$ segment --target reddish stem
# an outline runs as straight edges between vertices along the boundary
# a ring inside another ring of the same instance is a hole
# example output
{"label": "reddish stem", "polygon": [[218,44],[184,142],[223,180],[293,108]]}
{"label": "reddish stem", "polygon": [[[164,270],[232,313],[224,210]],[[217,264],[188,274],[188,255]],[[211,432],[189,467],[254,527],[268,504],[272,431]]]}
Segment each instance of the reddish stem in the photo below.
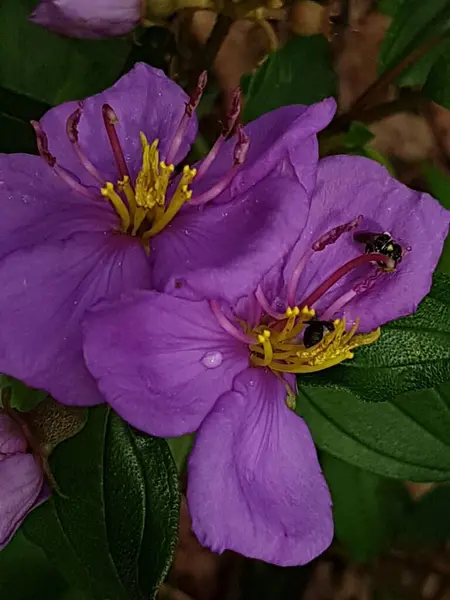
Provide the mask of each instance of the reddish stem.
{"label": "reddish stem", "polygon": [[362,265],[374,262],[382,262],[387,264],[391,264],[395,261],[385,255],[377,253],[370,253],[361,255],[349,261],[339,268],[307,297],[301,304],[301,306],[306,306],[310,307],[334,285],[338,281],[353,269]]}
{"label": "reddish stem", "polygon": [[122,180],[126,177],[130,178],[129,172],[115,126],[118,121],[117,115],[109,104],[104,104],[102,108],[103,119],[114,157]]}

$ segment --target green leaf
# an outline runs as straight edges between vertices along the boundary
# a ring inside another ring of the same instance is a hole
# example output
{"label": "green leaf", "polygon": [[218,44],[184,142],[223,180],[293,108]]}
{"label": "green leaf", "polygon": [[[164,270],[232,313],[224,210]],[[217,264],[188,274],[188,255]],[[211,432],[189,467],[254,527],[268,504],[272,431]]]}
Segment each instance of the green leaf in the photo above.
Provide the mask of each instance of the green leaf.
{"label": "green leaf", "polygon": [[[21,412],[28,412],[35,408],[39,404],[48,396],[47,392],[30,388],[20,381],[5,375],[1,375],[0,388],[10,388],[10,398],[9,398],[11,407]],[[0,397],[0,406],[2,405]]]}
{"label": "green leaf", "polygon": [[442,54],[446,52],[450,45],[448,40],[444,40],[432,48],[422,56],[413,64],[404,70],[398,78],[396,82],[399,87],[412,87],[423,86],[426,82],[437,61],[439,61]]}
{"label": "green leaf", "polygon": [[447,108],[450,108],[450,84],[449,80],[450,74],[450,49],[448,44],[445,52],[440,54],[430,71],[423,90],[424,95],[428,97],[435,102]]}
{"label": "green leaf", "polygon": [[422,548],[428,545],[435,545],[450,540],[450,487],[446,486],[436,487],[426,494],[414,505],[403,526],[400,537],[400,541],[405,544],[416,546]]}
{"label": "green leaf", "polygon": [[68,587],[66,582],[55,568],[48,560],[43,551],[25,538],[19,531],[6,548],[0,551],[0,598],[7,600],[38,600],[42,598],[49,600],[57,600]]}
{"label": "green leaf", "polygon": [[442,273],[435,273],[433,286],[429,294],[421,303],[416,313],[383,326],[380,339],[372,345],[359,348],[355,353],[355,357],[335,367],[301,378],[302,384],[312,386],[316,385],[349,390],[368,402],[382,402],[390,400],[401,393],[429,388],[450,381],[450,277]]}
{"label": "green leaf", "polygon": [[[427,182],[429,191],[444,207],[450,210],[450,179],[448,175],[442,171],[432,163],[428,162],[423,165],[422,172]],[[448,235],[444,245],[444,247],[437,269],[449,275],[450,275],[450,235]]]}
{"label": "green leaf", "polygon": [[188,456],[192,448],[194,441],[194,434],[187,434],[174,438],[166,438],[169,447],[176,465],[179,472],[183,471],[187,461]]}
{"label": "green leaf", "polygon": [[144,436],[134,431],[115,414],[102,406],[91,410],[87,425],[80,434],[60,445],[52,455],[49,465],[63,495],[54,494],[52,499],[31,513],[23,526],[28,538],[40,545],[70,583],[98,599],[121,600],[151,599],[168,571],[176,541],[179,509],[178,475],[166,442],[161,439]]}
{"label": "green leaf", "polygon": [[379,0],[377,7],[380,12],[389,16],[394,17],[397,12],[399,11],[402,6],[407,0]]}
{"label": "green leaf", "polygon": [[[426,42],[447,33],[450,29],[450,5],[448,0],[430,0],[426,2],[419,0],[409,0],[401,3],[399,9],[394,11],[393,19],[381,47],[378,66],[381,73],[394,67],[415,50]],[[410,71],[409,78],[417,83],[426,75],[433,61],[427,58],[423,58],[421,66],[417,67],[414,74]],[[440,53],[434,48],[429,50],[434,54],[434,60]],[[406,78],[406,70],[402,76]]]}
{"label": "green leaf", "polygon": [[53,34],[29,21],[28,17],[36,4],[35,0],[3,0],[0,4],[0,35],[2,42],[2,51],[0,55],[0,81],[4,87],[51,104],[58,104],[70,99],[82,98],[98,92],[111,85],[120,75],[131,47],[129,42],[119,39],[100,41],[71,39]]}
{"label": "green leaf", "polygon": [[300,379],[296,411],[306,420],[316,443],[320,448],[351,464],[383,476],[425,482],[450,480],[450,388],[445,384],[428,390],[405,394],[383,403],[368,403],[347,391],[303,386]]}
{"label": "green leaf", "polygon": [[309,105],[330,96],[336,95],[336,77],[333,70],[330,47],[326,39],[321,35],[305,37],[297,36],[292,38],[279,50],[271,54],[260,68],[252,75],[248,84],[244,114],[244,120],[248,122],[274,109],[291,104],[304,104]]}
{"label": "green leaf", "polygon": [[330,488],[333,501],[333,512],[336,537],[346,548],[353,561],[369,561],[387,549],[397,534],[411,502],[409,495],[403,484],[398,482],[361,469],[334,457],[327,452],[320,457],[324,475]]}
{"label": "green leaf", "polygon": [[351,123],[348,131],[345,135],[343,139],[343,143],[344,147],[350,150],[353,149],[358,149],[363,147],[374,138],[374,135],[368,127],[363,123],[356,121]]}

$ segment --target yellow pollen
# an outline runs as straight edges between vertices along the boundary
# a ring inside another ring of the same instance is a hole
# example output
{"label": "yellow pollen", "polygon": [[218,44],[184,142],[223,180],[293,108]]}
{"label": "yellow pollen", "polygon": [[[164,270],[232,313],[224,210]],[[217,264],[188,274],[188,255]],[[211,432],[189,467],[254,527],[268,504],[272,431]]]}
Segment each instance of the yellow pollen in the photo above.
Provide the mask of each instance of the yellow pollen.
{"label": "yellow pollen", "polygon": [[101,190],[102,195],[111,202],[121,220],[121,231],[133,235],[138,235],[145,241],[157,234],[169,224],[182,207],[192,196],[192,191],[188,188],[196,174],[196,169],[185,166],[172,197],[168,202],[167,194],[170,182],[175,168],[173,164],[168,165],[163,161],[159,161],[158,138],[149,144],[145,134],[141,132],[140,137],[142,148],[142,166],[136,178],[134,187],[128,176],[117,182],[116,188],[111,182],[107,182]]}
{"label": "yellow pollen", "polygon": [[380,337],[380,329],[364,334],[356,334],[359,323],[355,322],[351,329],[347,331],[345,319],[337,319],[333,321],[334,331],[326,331],[321,341],[312,347],[306,348],[299,337],[314,314],[313,310],[306,307],[302,309],[288,307],[285,314],[286,319],[283,329],[280,330],[279,321],[271,323],[270,330],[261,326],[256,327],[253,331],[256,336],[255,343],[250,345],[251,361],[254,366],[269,367],[275,374],[290,373],[310,373],[329,368],[354,357],[353,349],[375,342]]}
{"label": "yellow pollen", "polygon": [[101,188],[101,194],[110,201],[115,209],[121,220],[121,229],[124,233],[127,231],[130,225],[130,215],[127,207],[122,199],[116,191],[115,192],[114,185],[110,182],[106,182],[104,187]]}

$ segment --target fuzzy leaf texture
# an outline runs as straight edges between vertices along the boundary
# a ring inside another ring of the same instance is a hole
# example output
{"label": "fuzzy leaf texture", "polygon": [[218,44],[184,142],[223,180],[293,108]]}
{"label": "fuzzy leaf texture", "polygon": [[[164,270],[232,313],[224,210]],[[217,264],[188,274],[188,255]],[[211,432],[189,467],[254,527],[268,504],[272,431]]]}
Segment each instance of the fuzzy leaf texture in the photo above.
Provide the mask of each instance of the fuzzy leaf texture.
{"label": "fuzzy leaf texture", "polygon": [[66,38],[52,33],[30,22],[28,18],[36,4],[35,0],[3,0],[0,4],[0,37],[2,41],[2,51],[0,55],[0,81],[3,87],[51,104],[58,104],[66,101],[85,97],[109,87],[120,75],[131,47],[131,43],[123,39],[101,40],[78,40]]}
{"label": "fuzzy leaf texture", "polygon": [[306,37],[295,36],[288,41],[282,48],[270,54],[260,68],[245,81],[245,101],[244,118],[246,122],[251,121],[268,112],[277,108],[293,104],[302,104],[309,105],[336,94],[336,77],[333,70],[331,50],[326,39],[320,35]]}
{"label": "fuzzy leaf texture", "polygon": [[315,442],[318,447],[351,464],[382,476],[420,482],[443,481],[450,480],[450,442],[448,434],[450,427],[450,387],[446,383],[429,389],[400,395],[387,402],[377,403],[368,403],[348,391],[299,385],[299,391],[296,410],[306,420]]}
{"label": "fuzzy leaf texture", "polygon": [[24,524],[25,535],[44,550],[69,583],[96,599],[123,600],[145,600],[153,598],[169,567],[177,538],[179,507],[178,474],[165,440],[140,435],[107,408],[102,406],[91,410],[87,424],[80,434],[58,447],[52,456],[50,466],[62,494],[54,493],[52,499],[31,513]]}
{"label": "fuzzy leaf texture", "polygon": [[344,362],[339,366],[300,378],[301,384],[305,386],[322,386],[349,390],[367,402],[386,402],[403,393],[427,389],[450,381],[450,277],[442,273],[436,272],[434,278],[433,286],[428,296],[423,300],[416,313],[388,324],[382,327],[380,339],[375,343],[357,350],[353,359]]}

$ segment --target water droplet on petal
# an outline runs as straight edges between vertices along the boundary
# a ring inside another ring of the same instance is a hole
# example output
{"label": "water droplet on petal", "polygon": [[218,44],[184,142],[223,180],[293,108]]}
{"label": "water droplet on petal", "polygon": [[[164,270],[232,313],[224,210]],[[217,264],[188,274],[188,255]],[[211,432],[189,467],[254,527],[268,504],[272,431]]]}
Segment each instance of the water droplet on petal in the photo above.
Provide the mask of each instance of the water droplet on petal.
{"label": "water droplet on petal", "polygon": [[218,367],[222,364],[223,360],[223,354],[220,352],[207,352],[203,357],[201,361],[206,368],[213,369]]}

